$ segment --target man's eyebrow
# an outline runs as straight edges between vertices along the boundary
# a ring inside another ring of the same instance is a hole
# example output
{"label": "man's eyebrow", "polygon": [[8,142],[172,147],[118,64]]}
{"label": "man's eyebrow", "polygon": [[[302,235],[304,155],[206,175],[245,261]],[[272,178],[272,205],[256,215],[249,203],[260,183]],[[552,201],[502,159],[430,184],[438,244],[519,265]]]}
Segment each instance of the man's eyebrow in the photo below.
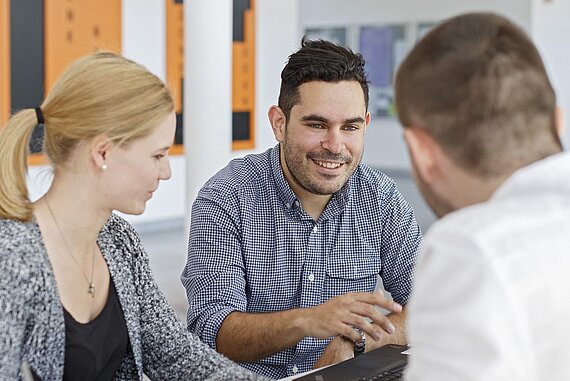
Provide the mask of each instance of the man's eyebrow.
{"label": "man's eyebrow", "polygon": [[[313,115],[309,115],[301,117],[301,121],[317,121],[326,123],[330,122],[329,119],[317,114],[311,114]],[[365,122],[364,118],[360,117],[354,117],[344,120],[345,125],[346,124],[361,123]]]}
{"label": "man's eyebrow", "polygon": [[345,120],[345,124],[362,123],[366,122],[365,121],[365,119],[361,117],[353,117],[355,118],[350,118]]}
{"label": "man's eyebrow", "polygon": [[318,121],[328,123],[329,121],[328,119],[320,115],[314,114],[310,114],[312,115],[309,115],[301,117],[301,121]]}

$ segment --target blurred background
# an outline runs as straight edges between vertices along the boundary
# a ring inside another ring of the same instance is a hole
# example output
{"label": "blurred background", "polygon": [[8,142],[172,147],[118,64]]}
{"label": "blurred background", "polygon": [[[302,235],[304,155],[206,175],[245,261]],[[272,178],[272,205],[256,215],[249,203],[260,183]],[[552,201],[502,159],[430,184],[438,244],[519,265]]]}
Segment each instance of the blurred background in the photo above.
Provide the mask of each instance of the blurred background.
{"label": "blurred background", "polygon": [[[508,17],[526,31],[539,47],[562,108],[570,111],[570,56],[566,36],[570,36],[570,2],[563,0],[481,0],[476,2],[464,0],[81,0],[0,0],[0,123],[4,124],[11,113],[20,109],[39,105],[63,69],[75,59],[95,50],[110,50],[118,52],[141,63],[169,84],[175,97],[177,117],[176,144],[171,151],[172,179],[161,184],[142,216],[125,216],[140,233],[151,260],[151,265],[158,283],[181,319],[185,318],[187,303],[179,278],[185,262],[189,209],[201,185],[233,158],[265,150],[276,144],[267,120],[267,109],[277,102],[281,71],[289,55],[298,49],[303,35],[331,40],[363,53],[370,82],[370,107],[372,121],[367,132],[364,162],[390,175],[415,210],[418,221],[425,232],[435,219],[421,198],[413,182],[401,130],[394,112],[392,80],[398,65],[413,45],[435,25],[448,17],[471,11],[495,12]],[[31,148],[29,186],[31,198],[38,198],[49,186],[51,180],[47,163],[41,152],[42,130],[38,128]],[[566,147],[570,136],[566,129],[563,138]]]}

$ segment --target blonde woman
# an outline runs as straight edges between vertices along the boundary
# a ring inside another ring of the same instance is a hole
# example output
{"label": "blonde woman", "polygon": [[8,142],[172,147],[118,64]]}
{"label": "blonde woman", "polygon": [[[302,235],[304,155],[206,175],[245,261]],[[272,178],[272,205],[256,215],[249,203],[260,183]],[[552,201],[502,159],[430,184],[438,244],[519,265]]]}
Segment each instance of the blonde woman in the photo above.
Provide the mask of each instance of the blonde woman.
{"label": "blonde woman", "polygon": [[[17,379],[22,364],[28,364],[36,379],[49,380],[142,379],[144,372],[152,379],[259,379],[252,374],[213,351],[184,329],[156,285],[149,269],[148,259],[137,234],[128,223],[113,213],[114,209],[129,214],[141,214],[160,182],[171,176],[168,154],[175,133],[175,117],[173,103],[168,90],[160,80],[140,65],[113,53],[99,52],[80,59],[65,71],[41,106],[21,111],[14,115],[0,134],[0,372],[2,379]],[[45,125],[44,149],[53,166],[53,182],[47,193],[34,203],[30,202],[25,181],[28,145],[33,128],[38,123]]]}

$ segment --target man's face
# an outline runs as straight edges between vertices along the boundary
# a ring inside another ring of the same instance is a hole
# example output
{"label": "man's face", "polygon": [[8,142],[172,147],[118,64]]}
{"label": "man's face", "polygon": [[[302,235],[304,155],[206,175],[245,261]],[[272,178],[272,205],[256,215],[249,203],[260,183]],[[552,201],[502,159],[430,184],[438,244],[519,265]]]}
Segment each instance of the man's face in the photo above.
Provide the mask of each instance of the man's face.
{"label": "man's face", "polygon": [[336,83],[313,81],[299,86],[300,102],[292,108],[289,119],[279,139],[282,149],[281,153],[285,163],[284,168],[285,175],[290,184],[299,186],[311,193],[319,195],[329,195],[338,191],[347,181],[361,161],[364,145],[364,134],[370,118],[366,110],[363,91],[358,81],[343,81]]}

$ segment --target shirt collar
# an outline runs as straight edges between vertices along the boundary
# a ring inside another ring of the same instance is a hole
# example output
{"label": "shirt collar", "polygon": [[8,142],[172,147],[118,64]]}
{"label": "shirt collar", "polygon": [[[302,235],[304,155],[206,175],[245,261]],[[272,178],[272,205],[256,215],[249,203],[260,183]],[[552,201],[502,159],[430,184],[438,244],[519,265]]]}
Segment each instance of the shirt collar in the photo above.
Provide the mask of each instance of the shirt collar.
{"label": "shirt collar", "polygon": [[[276,190],[279,198],[287,209],[291,209],[300,208],[300,201],[297,196],[292,190],[284,175],[280,159],[280,144],[277,144],[272,150],[270,156],[272,173],[276,186]],[[320,218],[321,220],[333,217],[343,212],[350,198],[351,190],[351,183],[359,168],[355,172],[343,186],[339,191],[335,193],[327,205]]]}
{"label": "shirt collar", "polygon": [[521,168],[515,171],[492,195],[490,199],[499,199],[509,197],[514,193],[525,194],[533,194],[550,190],[556,192],[566,189],[570,190],[570,153],[564,150],[563,152],[552,155]]}
{"label": "shirt collar", "polygon": [[295,207],[300,207],[300,202],[294,192],[293,192],[284,176],[280,160],[280,144],[277,144],[272,150],[270,156],[271,164],[271,168],[276,187],[277,194],[279,198],[283,203],[287,209],[291,209]]}

